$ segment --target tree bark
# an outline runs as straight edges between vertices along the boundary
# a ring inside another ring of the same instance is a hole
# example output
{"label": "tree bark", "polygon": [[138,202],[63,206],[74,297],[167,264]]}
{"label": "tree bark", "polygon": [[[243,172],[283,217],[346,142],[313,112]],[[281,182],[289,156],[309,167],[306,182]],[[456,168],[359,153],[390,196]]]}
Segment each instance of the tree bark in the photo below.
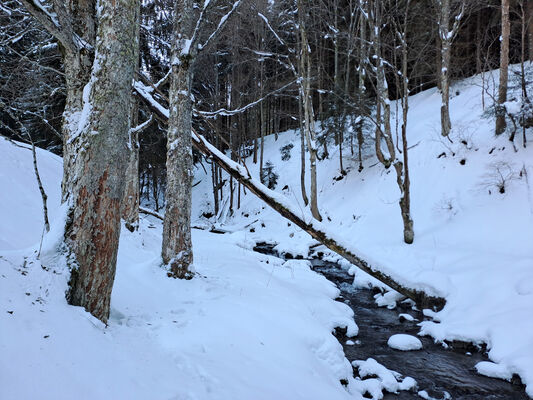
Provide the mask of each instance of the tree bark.
{"label": "tree bark", "polygon": [[500,74],[498,94],[498,103],[496,111],[496,122],[495,131],[496,135],[502,134],[506,128],[506,113],[504,104],[507,100],[508,73],[509,55],[510,22],[509,9],[509,0],[502,0],[501,7],[501,13],[502,29],[500,53]]}
{"label": "tree bark", "polygon": [[192,80],[193,76],[192,65],[195,55],[190,42],[192,33],[194,12],[192,0],[179,0],[175,2],[174,13],[174,37],[172,49],[172,74],[170,90],[170,113],[167,137],[167,182],[165,194],[166,208],[163,228],[162,259],[165,264],[169,264],[171,275],[176,278],[192,278],[189,268],[193,261],[191,233],[191,197],[192,175],[192,147],[190,134],[192,127]]}
{"label": "tree bark", "polygon": [[304,115],[304,130],[307,142],[310,160],[310,176],[311,180],[310,205],[313,217],[319,221],[323,221],[318,208],[317,191],[317,173],[316,169],[317,151],[317,147],[315,134],[314,117],[310,83],[311,77],[311,64],[309,52],[309,44],[307,38],[307,34],[304,22],[304,8],[302,0],[298,0],[298,9],[299,25],[301,45],[300,70],[300,93],[302,100]]}
{"label": "tree bark", "polygon": [[94,63],[92,67],[90,83],[84,89],[83,112],[87,119],[81,119],[75,132],[78,150],[69,181],[73,191],[69,200],[70,206],[69,219],[65,235],[71,254],[70,264],[72,268],[70,287],[67,298],[70,304],[81,306],[103,322],[108,321],[111,293],[114,279],[120,230],[120,208],[124,190],[124,178],[128,157],[127,141],[130,127],[131,87],[135,62],[135,49],[138,44],[135,34],[135,24],[139,11],[139,1],[117,0],[113,2],[104,2],[100,4]]}
{"label": "tree bark", "polygon": [[451,124],[449,112],[449,73],[451,57],[451,37],[452,33],[449,28],[450,10],[450,0],[441,0],[441,12],[439,28],[441,47],[441,68],[440,72],[441,80],[441,134],[446,137],[449,135],[451,128]]}
{"label": "tree bark", "polygon": [[[139,183],[139,129],[136,129],[138,124],[139,104],[138,98],[132,94],[131,117],[131,125],[128,148],[129,150],[129,159],[126,174],[126,184],[122,206],[122,217],[125,223],[126,228],[132,232],[138,229],[139,219],[140,192]],[[137,72],[139,68],[139,47],[136,45],[135,64],[135,71]],[[136,41],[139,41],[139,19],[135,23],[135,33]]]}
{"label": "tree bark", "polygon": [[529,60],[533,62],[533,0],[523,0],[526,2],[525,9],[526,7],[527,23],[527,38],[529,53]]}

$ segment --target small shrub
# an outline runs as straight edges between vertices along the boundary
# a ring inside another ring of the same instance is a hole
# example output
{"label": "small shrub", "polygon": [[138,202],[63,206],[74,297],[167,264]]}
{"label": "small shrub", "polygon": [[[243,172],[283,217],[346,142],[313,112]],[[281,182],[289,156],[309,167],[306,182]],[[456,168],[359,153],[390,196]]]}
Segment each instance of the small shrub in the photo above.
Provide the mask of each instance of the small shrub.
{"label": "small shrub", "polygon": [[265,185],[270,189],[275,189],[279,176],[278,174],[274,172],[274,166],[272,162],[268,161],[267,161],[264,166],[261,175],[261,182]]}
{"label": "small shrub", "polygon": [[280,149],[281,155],[281,160],[284,161],[288,161],[291,157],[291,151],[294,146],[292,143],[290,143],[286,145],[281,147]]}

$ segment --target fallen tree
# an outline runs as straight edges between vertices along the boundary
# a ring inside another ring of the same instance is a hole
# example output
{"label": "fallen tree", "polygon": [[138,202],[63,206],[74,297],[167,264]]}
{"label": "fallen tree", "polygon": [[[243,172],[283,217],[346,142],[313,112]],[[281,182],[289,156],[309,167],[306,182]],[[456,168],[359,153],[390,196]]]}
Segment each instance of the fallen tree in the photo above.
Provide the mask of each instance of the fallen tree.
{"label": "fallen tree", "polygon": [[[252,176],[246,168],[235,162],[212,145],[201,135],[193,131],[192,136],[193,146],[204,155],[209,158],[285,218],[289,220],[305,231],[315,239],[362,270],[408,298],[412,299],[419,307],[440,310],[445,304],[445,299],[433,294],[429,294],[402,281],[400,277],[393,277],[389,274],[383,272],[383,268],[371,264],[366,260],[356,255],[349,245],[343,243],[342,238],[337,238],[333,232],[329,232],[325,224],[317,221],[310,215],[300,212],[282,195],[269,189]],[[134,88],[139,95],[161,120],[165,121],[168,117],[168,110],[152,97],[153,88],[136,81]]]}

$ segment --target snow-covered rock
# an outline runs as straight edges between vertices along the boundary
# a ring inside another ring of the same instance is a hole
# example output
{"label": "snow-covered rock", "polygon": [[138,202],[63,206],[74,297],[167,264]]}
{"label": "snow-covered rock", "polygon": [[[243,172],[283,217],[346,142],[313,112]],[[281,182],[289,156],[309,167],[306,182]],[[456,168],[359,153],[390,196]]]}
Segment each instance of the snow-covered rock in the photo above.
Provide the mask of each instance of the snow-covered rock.
{"label": "snow-covered rock", "polygon": [[407,351],[418,350],[422,349],[422,342],[416,337],[411,335],[403,334],[395,334],[390,337],[387,342],[388,346],[394,349],[403,351]]}

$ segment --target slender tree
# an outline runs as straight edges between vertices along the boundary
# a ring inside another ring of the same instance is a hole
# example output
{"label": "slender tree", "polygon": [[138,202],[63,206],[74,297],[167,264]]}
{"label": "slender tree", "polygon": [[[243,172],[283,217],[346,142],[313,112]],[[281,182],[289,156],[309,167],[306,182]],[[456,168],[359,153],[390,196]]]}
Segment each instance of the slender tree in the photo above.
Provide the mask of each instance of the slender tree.
{"label": "slender tree", "polygon": [[502,134],[506,128],[506,117],[505,106],[504,104],[507,100],[508,73],[509,57],[510,25],[509,4],[509,0],[501,0],[501,23],[502,29],[501,33],[500,54],[500,71],[498,95],[498,103],[496,109],[496,122],[495,131],[496,135]]}

